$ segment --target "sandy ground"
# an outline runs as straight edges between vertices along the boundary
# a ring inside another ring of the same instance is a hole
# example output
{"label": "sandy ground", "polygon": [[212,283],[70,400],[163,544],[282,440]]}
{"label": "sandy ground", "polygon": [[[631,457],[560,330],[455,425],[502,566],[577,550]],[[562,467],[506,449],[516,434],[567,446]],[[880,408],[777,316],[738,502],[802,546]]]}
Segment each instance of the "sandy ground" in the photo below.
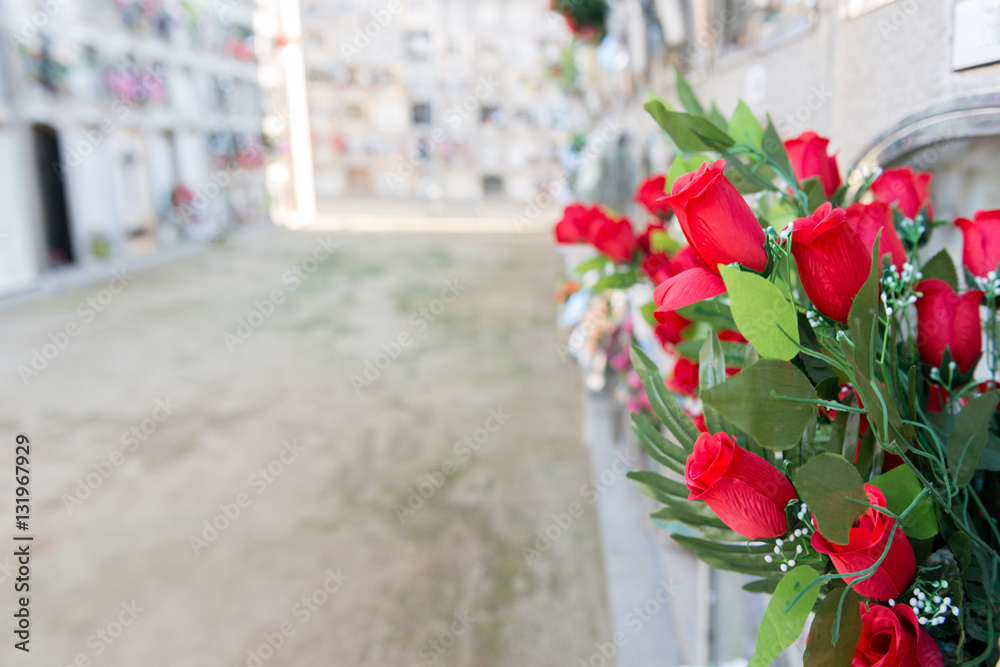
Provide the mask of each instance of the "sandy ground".
{"label": "sandy ground", "polygon": [[[2,665],[209,666],[577,665],[609,631],[596,522],[592,505],[529,566],[521,549],[576,500],[590,475],[586,450],[580,445],[580,395],[575,368],[556,354],[551,293],[559,262],[546,236],[336,234],[267,230],[127,278],[128,287],[106,281],[0,309],[0,357],[4,372],[0,433],[5,440],[0,512],[10,526],[0,540],[31,534],[31,654],[14,651],[14,546],[0,550]],[[29,532],[15,531],[12,500],[15,433],[31,436],[32,512]],[[35,350],[53,357],[36,375],[27,374]],[[326,260],[309,260],[325,242],[338,246]],[[250,315],[257,301],[268,316]]]}

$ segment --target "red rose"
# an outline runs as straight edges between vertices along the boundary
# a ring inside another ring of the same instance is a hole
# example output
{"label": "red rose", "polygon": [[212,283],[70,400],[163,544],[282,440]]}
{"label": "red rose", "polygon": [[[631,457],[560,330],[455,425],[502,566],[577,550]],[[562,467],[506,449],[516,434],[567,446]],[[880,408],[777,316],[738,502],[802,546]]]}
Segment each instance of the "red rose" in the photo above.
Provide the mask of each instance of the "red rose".
{"label": "red rose", "polygon": [[575,203],[565,207],[562,219],[555,225],[555,236],[557,243],[565,244],[576,243],[588,240],[591,225],[596,218],[597,207],[587,207],[579,203]]}
{"label": "red rose", "polygon": [[663,317],[663,321],[654,328],[654,332],[662,346],[675,345],[681,341],[683,330],[693,323],[675,312],[670,312]]}
{"label": "red rose", "polygon": [[720,159],[713,164],[703,163],[696,172],[680,176],[673,185],[671,195],[664,199],[676,215],[681,228],[690,246],[703,266],[679,273],[660,285],[654,294],[659,313],[676,309],[725,292],[725,286],[718,274],[717,265],[737,263],[757,271],[763,271],[767,264],[764,232],[745,200],[723,174],[726,161]]}
{"label": "red rose", "polygon": [[652,214],[662,219],[668,219],[671,214],[671,209],[666,203],[661,200],[666,197],[665,189],[666,177],[663,175],[654,175],[641,184],[636,194],[635,201],[640,203]]}
{"label": "red rose", "polygon": [[694,425],[700,432],[704,433],[708,433],[708,429],[705,423],[705,418],[703,413],[695,414],[686,410],[686,413],[689,417]]}
{"label": "red rose", "polygon": [[804,290],[816,309],[825,315],[845,324],[855,297],[868,276],[871,265],[871,255],[861,238],[846,221],[846,212],[842,209],[834,209],[830,203],[824,203],[812,216],[794,221],[792,237],[792,252]]}
{"label": "red rose", "polygon": [[867,610],[862,602],[860,608],[862,624],[861,634],[853,657],[853,667],[944,667],[943,657],[934,639],[921,627],[913,610],[906,604],[897,604],[890,608],[880,605],[871,605]]}
{"label": "red rose", "polygon": [[[878,600],[885,600],[897,597],[911,585],[916,571],[916,562],[912,547],[895,520],[869,507],[852,525],[848,545],[839,545],[830,541],[816,530],[811,539],[812,547],[822,553],[829,555],[837,572],[843,574],[862,571],[873,565],[882,555],[891,534],[895,533],[890,550],[874,574],[857,584],[854,588],[859,595]],[[869,504],[886,508],[885,496],[876,486],[865,484]],[[844,580],[849,583],[858,577],[845,576]]]}
{"label": "red rose", "polygon": [[666,379],[665,383],[667,388],[674,393],[693,397],[697,395],[697,391],[699,384],[699,364],[690,360],[685,357],[679,357],[674,366],[671,376]]}
{"label": "red rose", "polygon": [[924,294],[916,302],[918,321],[917,349],[922,360],[935,368],[942,365],[944,351],[947,347],[960,372],[964,374],[972,368],[982,351],[982,333],[979,308],[984,292],[979,290],[970,290],[960,296],[944,281],[937,279],[926,279],[917,284],[916,290]]}
{"label": "red rose", "polygon": [[870,204],[855,203],[846,209],[846,221],[862,240],[870,255],[873,250],[875,240],[878,232],[882,231],[880,246],[880,251],[883,255],[889,253],[896,268],[901,272],[903,265],[907,260],[906,251],[895,227],[893,214],[890,205],[880,202],[874,202]]}
{"label": "red rose", "polygon": [[830,157],[827,153],[829,140],[810,131],[802,134],[798,137],[784,142],[795,176],[800,182],[817,176],[822,184],[825,195],[829,198],[841,184],[841,180],[835,155]]}
{"label": "red rose", "polygon": [[748,539],[761,539],[779,537],[785,534],[788,529],[785,511],[788,502],[796,498],[794,487],[777,469],[762,458],[738,446],[730,436],[724,433],[711,434],[703,433],[696,440],[693,453],[688,457],[685,468],[685,480],[689,493],[688,500],[703,500],[727,526]]}
{"label": "red rose", "polygon": [[909,166],[886,170],[872,183],[871,188],[877,200],[887,204],[898,203],[898,208],[907,218],[914,219],[926,204],[928,220],[933,218],[933,210],[930,200],[928,186],[933,178],[931,174],[923,172],[916,175]]}
{"label": "red rose", "polygon": [[617,263],[629,263],[638,245],[636,240],[631,222],[626,217],[615,220],[608,217],[602,212],[592,224],[588,238],[595,248]]}
{"label": "red rose", "polygon": [[666,253],[649,253],[643,260],[641,266],[642,270],[648,277],[654,286],[659,284],[674,275],[673,265]]}
{"label": "red rose", "polygon": [[955,223],[961,230],[963,234],[963,262],[966,268],[975,275],[981,277],[986,277],[990,271],[996,271],[1000,262],[1000,209],[988,211],[979,211],[975,213],[973,221],[963,218],[956,219]]}
{"label": "red rose", "polygon": [[638,237],[638,242],[644,251],[648,253],[653,252],[651,245],[651,236],[653,232],[661,232],[665,233],[666,229],[663,223],[659,221],[654,221],[647,224],[646,228],[644,230]]}

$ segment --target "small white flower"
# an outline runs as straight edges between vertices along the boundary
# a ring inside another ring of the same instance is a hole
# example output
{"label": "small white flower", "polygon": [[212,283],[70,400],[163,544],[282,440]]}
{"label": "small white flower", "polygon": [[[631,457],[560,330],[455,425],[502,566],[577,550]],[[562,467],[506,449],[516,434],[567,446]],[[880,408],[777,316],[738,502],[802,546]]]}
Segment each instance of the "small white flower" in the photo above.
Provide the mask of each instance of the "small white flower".
{"label": "small white flower", "polygon": [[958,615],[959,617],[959,610],[957,607],[953,606],[952,605],[951,610],[952,614],[957,617]]}
{"label": "small white flower", "polygon": [[774,548],[774,553],[780,555],[781,553],[781,551],[780,547],[776,546]]}
{"label": "small white flower", "polygon": [[766,555],[764,558],[765,562],[768,563],[772,563],[773,561],[773,559],[771,555]]}
{"label": "small white flower", "polygon": [[783,545],[784,541],[780,538],[778,538],[777,540],[776,538],[775,544],[779,547]]}
{"label": "small white flower", "polygon": [[934,603],[941,603],[942,600],[940,596],[935,595],[932,599]]}
{"label": "small white flower", "polygon": [[911,598],[909,601],[909,606],[914,607],[916,607],[917,603],[917,602],[916,598]]}
{"label": "small white flower", "polygon": [[942,602],[945,607],[947,607],[951,605],[951,598],[949,597],[945,597]]}
{"label": "small white flower", "polygon": [[890,599],[889,598],[888,603],[890,607],[894,607],[896,603],[894,599]]}
{"label": "small white flower", "polygon": [[921,625],[925,625],[927,623],[927,619],[923,617],[920,617],[918,620]]}
{"label": "small white flower", "polygon": [[780,566],[780,568],[782,572],[786,572],[788,571],[788,567],[786,564],[782,563]]}
{"label": "small white flower", "polygon": [[802,545],[797,545],[796,548],[796,554],[801,554],[803,550]]}
{"label": "small white flower", "polygon": [[891,316],[893,314],[893,310],[891,307],[887,307],[886,310],[886,312],[887,316]]}
{"label": "small white flower", "polygon": [[790,567],[795,567],[795,561],[793,560],[789,560],[788,565]]}

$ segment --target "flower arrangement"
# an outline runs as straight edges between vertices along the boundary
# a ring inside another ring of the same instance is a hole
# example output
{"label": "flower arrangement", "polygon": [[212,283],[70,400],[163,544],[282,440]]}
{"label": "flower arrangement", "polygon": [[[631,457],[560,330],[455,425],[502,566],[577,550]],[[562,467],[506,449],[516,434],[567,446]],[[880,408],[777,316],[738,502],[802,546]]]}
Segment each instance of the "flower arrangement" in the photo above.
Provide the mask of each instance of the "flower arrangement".
{"label": "flower arrangement", "polygon": [[[558,243],[589,243],[601,254],[578,267],[589,290],[627,289],[648,279],[654,301],[642,308],[673,366],[665,379],[648,352],[633,344],[630,363],[643,384],[650,408],[632,413],[633,431],[660,470],[629,473],[636,487],[663,505],[651,518],[710,565],[755,576],[746,590],[771,593],[750,666],[767,665],[798,639],[812,611],[805,665],[921,666],[996,664],[1000,653],[1000,442],[997,299],[1000,294],[1000,211],[981,211],[953,222],[935,219],[928,189],[931,176],[904,167],[850,175],[844,182],[826,139],[809,131],[783,143],[769,118],[763,125],[741,101],[730,118],[704,108],[680,76],[677,89],[684,112],[655,97],[645,107],[679,150],[668,172],[644,182],[636,196],[654,218],[639,235],[628,221],[596,206],[570,205],[554,231]],[[927,244],[939,229],[950,226],[963,234],[962,267],[944,250],[928,257]]]}
{"label": "flower arrangement", "polygon": [[550,8],[564,17],[568,26],[576,38],[584,42],[598,42],[603,39],[606,33],[606,20],[610,9],[607,0],[551,0]]}

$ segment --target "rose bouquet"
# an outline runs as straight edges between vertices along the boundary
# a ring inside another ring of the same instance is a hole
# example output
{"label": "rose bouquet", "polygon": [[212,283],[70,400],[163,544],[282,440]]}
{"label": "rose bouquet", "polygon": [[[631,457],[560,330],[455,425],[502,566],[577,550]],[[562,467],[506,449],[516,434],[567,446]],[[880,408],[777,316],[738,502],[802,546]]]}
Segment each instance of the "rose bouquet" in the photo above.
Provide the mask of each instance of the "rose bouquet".
{"label": "rose bouquet", "polygon": [[[783,143],[769,119],[762,125],[742,101],[728,120],[715,108],[707,112],[680,77],[677,89],[684,112],[655,97],[645,106],[679,151],[668,173],[644,183],[637,196],[656,219],[639,235],[598,207],[569,207],[555,231],[560,243],[589,242],[602,253],[579,271],[599,273],[594,287],[623,290],[648,277],[655,300],[645,310],[674,367],[666,380],[648,353],[633,345],[631,361],[645,388],[651,410],[633,413],[633,431],[661,470],[630,473],[639,489],[664,505],[651,518],[711,566],[756,576],[746,590],[771,593],[750,665],[767,665],[798,638],[813,611],[805,656],[806,665],[994,665],[1000,655],[1000,472],[997,298],[1000,294],[1000,211],[982,211],[954,222],[935,219],[928,192],[930,177],[905,167],[850,175],[845,186],[827,140],[809,132]],[[945,250],[928,257],[927,243],[950,227],[962,232],[962,267]]]}

